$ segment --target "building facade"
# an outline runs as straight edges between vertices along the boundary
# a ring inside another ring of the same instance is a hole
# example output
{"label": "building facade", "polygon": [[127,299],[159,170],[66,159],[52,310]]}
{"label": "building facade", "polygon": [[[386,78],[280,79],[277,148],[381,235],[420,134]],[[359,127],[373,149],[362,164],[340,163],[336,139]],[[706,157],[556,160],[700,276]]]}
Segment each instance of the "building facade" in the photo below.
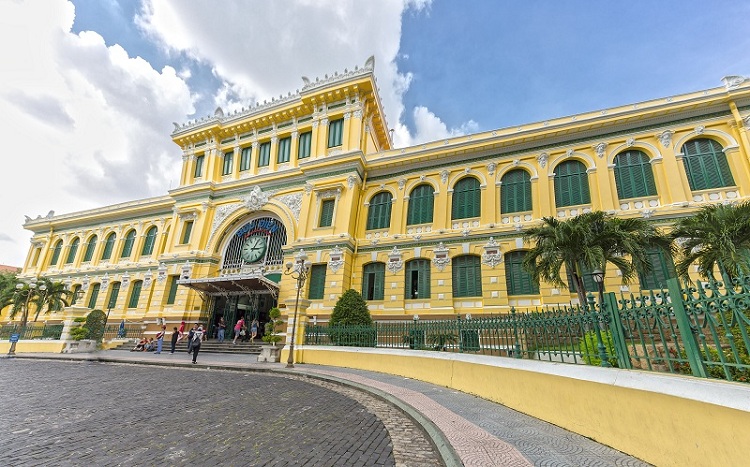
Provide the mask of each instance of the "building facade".
{"label": "building facade", "polygon": [[[522,234],[546,215],[564,219],[592,210],[645,218],[665,226],[707,204],[744,200],[750,196],[750,78],[724,77],[723,87],[401,148],[393,149],[374,77],[372,58],[364,66],[313,81],[305,79],[301,90],[228,115],[218,108],[212,117],[175,126],[172,139],[183,151],[180,185],[166,195],[85,211],[28,220],[23,226],[34,233],[21,277],[44,276],[63,281],[77,292],[76,305],[108,311],[111,320],[203,320],[213,324],[222,315],[231,324],[240,314],[264,320],[271,305],[293,311],[297,281],[284,273],[286,263],[305,258],[311,262],[310,276],[300,293],[299,312],[303,319],[327,320],[339,296],[350,287],[362,293],[376,319],[405,319],[508,312],[510,308],[567,303],[577,300],[573,289],[535,283],[520,265],[527,248]],[[669,259],[655,257],[653,273],[625,285],[614,269],[606,271],[606,289],[624,291],[657,287],[667,274]]]}

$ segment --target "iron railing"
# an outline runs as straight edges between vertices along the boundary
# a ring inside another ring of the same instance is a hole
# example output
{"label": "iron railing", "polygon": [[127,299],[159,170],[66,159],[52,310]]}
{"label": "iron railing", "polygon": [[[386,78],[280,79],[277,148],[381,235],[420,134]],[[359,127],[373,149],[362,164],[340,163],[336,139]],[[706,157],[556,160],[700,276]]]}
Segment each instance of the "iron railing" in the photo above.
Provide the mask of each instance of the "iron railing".
{"label": "iron railing", "polygon": [[140,338],[144,331],[144,325],[141,323],[127,323],[123,324],[107,324],[102,338],[105,340],[129,338]]}
{"label": "iron railing", "polygon": [[59,340],[63,330],[64,324],[33,323],[28,323],[25,327],[21,327],[20,324],[11,324],[0,326],[0,340],[9,340],[12,334],[19,334],[19,340]]}
{"label": "iron railing", "polygon": [[328,326],[324,324],[309,324],[305,330],[305,345],[334,345],[461,352],[569,363],[632,368],[723,379],[750,383],[750,276],[727,282],[715,281],[682,287],[677,279],[668,279],[668,290],[617,296],[613,293],[602,294],[600,304],[590,295],[588,304],[520,311],[512,308],[508,314],[478,317],[467,319],[376,322],[371,326]]}

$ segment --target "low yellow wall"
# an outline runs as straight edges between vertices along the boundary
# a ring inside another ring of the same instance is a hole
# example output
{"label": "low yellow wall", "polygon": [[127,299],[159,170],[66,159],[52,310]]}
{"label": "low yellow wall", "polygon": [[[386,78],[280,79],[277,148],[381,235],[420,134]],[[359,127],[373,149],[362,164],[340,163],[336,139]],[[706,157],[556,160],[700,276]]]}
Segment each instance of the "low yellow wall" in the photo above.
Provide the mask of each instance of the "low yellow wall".
{"label": "low yellow wall", "polygon": [[750,438],[750,385],[654,373],[482,356],[413,351],[319,347],[303,347],[299,353],[303,363],[337,366],[389,373],[421,380],[477,395],[575,432],[659,466],[684,466],[689,465],[714,466],[747,465],[747,442]]}
{"label": "low yellow wall", "polygon": [[[34,340],[26,341],[22,340],[17,342],[15,352],[18,353],[61,353],[65,346],[64,342],[57,340]],[[7,354],[10,348],[10,341],[5,340],[0,343],[0,354]]]}

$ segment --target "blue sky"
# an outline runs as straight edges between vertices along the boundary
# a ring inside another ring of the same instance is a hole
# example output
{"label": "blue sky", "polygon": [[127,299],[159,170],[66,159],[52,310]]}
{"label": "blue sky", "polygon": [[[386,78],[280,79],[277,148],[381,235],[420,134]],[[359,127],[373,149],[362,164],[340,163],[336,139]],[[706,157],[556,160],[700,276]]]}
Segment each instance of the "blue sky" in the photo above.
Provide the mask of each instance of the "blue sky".
{"label": "blue sky", "polygon": [[170,141],[172,123],[212,114],[217,105],[228,111],[301,88],[301,76],[315,77],[363,64],[370,55],[376,56],[376,74],[387,116],[397,147],[450,136],[522,124],[719,86],[724,75],[750,75],[750,1],[646,1],[614,2],[567,0],[510,1],[380,0],[376,2],[332,0],[263,1],[215,0],[51,0],[43,1],[0,0],[0,117],[0,133],[16,170],[2,172],[0,182],[17,200],[0,208],[0,264],[22,265],[31,233],[22,229],[25,216],[67,213],[135,199],[163,195],[178,182],[181,150]]}

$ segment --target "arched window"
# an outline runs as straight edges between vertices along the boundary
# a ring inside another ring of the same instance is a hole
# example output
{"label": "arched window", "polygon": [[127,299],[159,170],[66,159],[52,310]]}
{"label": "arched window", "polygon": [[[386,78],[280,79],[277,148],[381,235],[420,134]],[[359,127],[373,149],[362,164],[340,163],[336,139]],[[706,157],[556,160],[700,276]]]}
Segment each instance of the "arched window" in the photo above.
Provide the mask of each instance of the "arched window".
{"label": "arched window", "polygon": [[640,151],[633,150],[623,152],[617,155],[614,160],[614,173],[618,196],[619,199],[625,199],[648,196],[654,196],[657,194],[652,167],[646,154]]}
{"label": "arched window", "polygon": [[407,225],[430,223],[433,221],[434,193],[434,188],[428,184],[421,184],[412,189],[409,195],[409,200],[407,216]]}
{"label": "arched window", "polygon": [[525,251],[515,251],[505,254],[505,271],[507,291],[507,295],[526,295],[539,293],[539,285],[527,271],[523,267],[523,260],[527,252]]}
{"label": "arched window", "polygon": [[405,299],[425,299],[430,298],[431,291],[430,288],[430,270],[431,262],[426,259],[414,259],[406,262],[405,269]]}
{"label": "arched window", "polygon": [[107,308],[112,309],[116,307],[117,302],[121,286],[121,282],[113,282],[111,285],[111,289],[107,303]]}
{"label": "arched window", "polygon": [[585,165],[579,161],[575,160],[568,160],[561,163],[555,168],[554,184],[556,207],[572,206],[590,203],[590,194],[588,180]]}
{"label": "arched window", "polygon": [[108,260],[111,258],[113,251],[116,238],[116,234],[113,232],[106,237],[104,248],[102,253],[101,260]]}
{"label": "arched window", "polygon": [[91,294],[89,298],[88,304],[88,308],[93,309],[96,307],[97,302],[100,289],[100,283],[96,283],[92,285],[91,290]]}
{"label": "arched window", "polygon": [[56,266],[59,260],[60,255],[62,248],[62,240],[58,240],[53,248],[53,250],[52,257],[50,262],[50,266]]}
{"label": "arched window", "polygon": [[371,198],[368,211],[367,223],[366,230],[388,228],[390,224],[392,196],[387,190],[376,194]]}
{"label": "arched window", "polygon": [[521,169],[517,169],[507,172],[501,179],[501,213],[511,213],[528,211],[532,210],[531,187],[531,182],[529,173]]}
{"label": "arched window", "polygon": [[139,281],[134,281],[131,287],[131,291],[129,300],[128,304],[128,308],[137,308],[140,297],[141,292],[143,283],[143,281],[137,280]]}
{"label": "arched window", "polygon": [[482,297],[481,269],[481,264],[480,257],[475,255],[465,255],[463,256],[458,256],[452,259],[452,285],[454,297]]}
{"label": "arched window", "polygon": [[73,263],[75,259],[80,242],[79,237],[75,237],[77,238],[74,238],[70,245],[67,257],[65,263],[68,264]]}
{"label": "arched window", "polygon": [[682,148],[684,166],[691,190],[699,190],[730,186],[735,185],[726,157],[720,144],[710,139],[702,138],[692,140],[685,143]]}
{"label": "arched window", "polygon": [[152,226],[147,231],[144,243],[141,254],[144,255],[152,255],[154,247],[157,234],[157,226]]}
{"label": "arched window", "polygon": [[130,230],[126,235],[125,240],[120,258],[129,258],[131,254],[136,235],[135,230]]}
{"label": "arched window", "polygon": [[95,234],[89,238],[86,248],[83,260],[85,262],[91,261],[93,257],[94,251],[95,250],[98,238]]}
{"label": "arched window", "polygon": [[452,219],[460,219],[476,217],[480,217],[481,207],[481,191],[479,181],[473,177],[465,177],[460,180],[454,185],[452,201]]}
{"label": "arched window", "polygon": [[363,276],[362,295],[365,300],[384,300],[384,286],[385,264],[381,262],[372,263],[366,264],[363,269]]}

